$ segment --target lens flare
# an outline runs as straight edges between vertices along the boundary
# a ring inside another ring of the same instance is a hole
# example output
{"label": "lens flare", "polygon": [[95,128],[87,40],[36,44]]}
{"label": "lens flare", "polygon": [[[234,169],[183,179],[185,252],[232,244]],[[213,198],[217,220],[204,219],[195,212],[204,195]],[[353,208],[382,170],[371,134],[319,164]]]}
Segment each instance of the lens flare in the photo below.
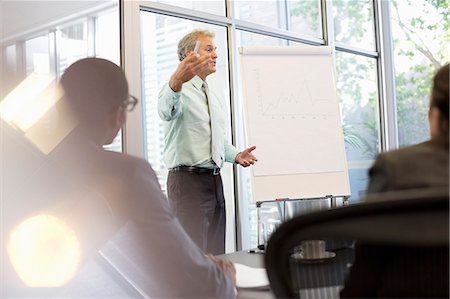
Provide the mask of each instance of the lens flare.
{"label": "lens flare", "polygon": [[14,228],[11,233],[8,245],[8,254],[12,264],[18,275],[28,287],[56,287],[61,286],[68,282],[74,275],[80,262],[81,254],[80,244],[73,230],[61,219],[51,215],[45,214],[41,214],[27,219]]}
{"label": "lens flare", "polygon": [[76,121],[67,108],[65,102],[60,100],[63,96],[63,91],[56,83],[55,76],[51,74],[33,72],[26,78],[0,102],[0,117],[9,125],[22,134],[44,154],[48,154],[73,130],[76,125]]}

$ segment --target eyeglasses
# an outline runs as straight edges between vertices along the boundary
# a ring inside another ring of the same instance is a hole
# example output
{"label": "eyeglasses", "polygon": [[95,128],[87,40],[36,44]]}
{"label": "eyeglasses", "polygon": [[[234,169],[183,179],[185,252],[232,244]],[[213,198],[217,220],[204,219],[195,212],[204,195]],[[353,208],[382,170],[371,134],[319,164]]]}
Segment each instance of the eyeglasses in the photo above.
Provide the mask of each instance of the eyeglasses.
{"label": "eyeglasses", "polygon": [[134,109],[138,102],[138,99],[135,97],[131,95],[129,95],[127,99],[123,102],[123,106],[126,110],[126,111],[130,112]]}

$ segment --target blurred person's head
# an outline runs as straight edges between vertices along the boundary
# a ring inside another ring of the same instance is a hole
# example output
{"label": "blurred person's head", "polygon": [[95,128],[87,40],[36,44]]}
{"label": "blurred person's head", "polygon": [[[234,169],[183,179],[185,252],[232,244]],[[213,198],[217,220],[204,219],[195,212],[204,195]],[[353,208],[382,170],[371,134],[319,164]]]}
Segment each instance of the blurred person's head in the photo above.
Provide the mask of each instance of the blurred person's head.
{"label": "blurred person's head", "polygon": [[128,84],[123,70],[115,64],[107,60],[98,58],[86,58],[77,61],[68,67],[62,76],[60,83],[64,92],[64,97],[71,113],[74,115],[78,122],[78,128],[82,129],[84,134],[87,135],[100,145],[111,143],[126,120],[126,109],[129,102]]}
{"label": "blurred person's head", "polygon": [[445,140],[448,146],[449,134],[449,64],[446,64],[437,71],[433,79],[433,85],[430,100],[429,117],[430,131],[432,139],[441,139]]}

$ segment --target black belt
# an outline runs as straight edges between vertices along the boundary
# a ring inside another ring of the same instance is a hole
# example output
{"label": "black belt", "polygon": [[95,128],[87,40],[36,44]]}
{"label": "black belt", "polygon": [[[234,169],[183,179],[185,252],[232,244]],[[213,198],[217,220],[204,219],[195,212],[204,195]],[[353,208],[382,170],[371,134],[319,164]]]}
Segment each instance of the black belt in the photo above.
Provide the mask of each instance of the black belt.
{"label": "black belt", "polygon": [[208,173],[214,175],[218,175],[220,172],[220,168],[216,168],[210,169],[211,168],[206,168],[191,166],[179,166],[171,168],[170,167],[170,171],[179,171],[184,172],[197,173],[199,174],[204,173]]}

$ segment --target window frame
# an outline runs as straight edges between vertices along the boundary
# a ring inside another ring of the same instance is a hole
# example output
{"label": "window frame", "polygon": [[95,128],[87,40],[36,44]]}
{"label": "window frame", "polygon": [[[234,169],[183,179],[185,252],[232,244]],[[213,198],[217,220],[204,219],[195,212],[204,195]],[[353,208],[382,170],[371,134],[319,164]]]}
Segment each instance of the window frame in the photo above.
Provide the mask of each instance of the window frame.
{"label": "window frame", "polygon": [[[227,27],[228,37],[229,72],[230,83],[232,142],[239,147],[244,146],[239,141],[236,123],[237,123],[235,109],[240,106],[236,88],[238,84],[235,71],[238,66],[239,59],[236,47],[236,31],[240,30],[288,40],[289,43],[294,42],[310,45],[329,45],[336,51],[340,51],[372,58],[376,60],[378,85],[378,102],[380,114],[380,150],[385,150],[397,147],[395,115],[395,93],[393,89],[392,62],[389,53],[392,48],[389,23],[389,4],[384,1],[375,0],[371,2],[373,6],[375,35],[375,51],[370,51],[349,46],[335,41],[331,1],[321,0],[322,39],[304,35],[286,30],[268,27],[234,18],[234,4],[232,0],[226,0],[226,15],[222,16],[157,2],[143,0],[121,3],[121,31],[126,32],[137,32],[132,36],[122,35],[122,62],[130,82],[130,90],[135,94],[140,94],[141,90],[140,81],[140,58],[139,36],[139,12],[144,11]],[[124,151],[145,158],[145,151],[141,139],[144,137],[143,112],[138,110],[131,115],[124,131]],[[239,170],[233,166],[234,188],[235,222],[239,225],[235,226],[236,243],[236,249],[240,250],[246,247],[247,232],[241,226],[245,226],[245,220],[241,219],[243,210],[240,198],[242,194]],[[393,100],[387,101],[388,97]]]}

